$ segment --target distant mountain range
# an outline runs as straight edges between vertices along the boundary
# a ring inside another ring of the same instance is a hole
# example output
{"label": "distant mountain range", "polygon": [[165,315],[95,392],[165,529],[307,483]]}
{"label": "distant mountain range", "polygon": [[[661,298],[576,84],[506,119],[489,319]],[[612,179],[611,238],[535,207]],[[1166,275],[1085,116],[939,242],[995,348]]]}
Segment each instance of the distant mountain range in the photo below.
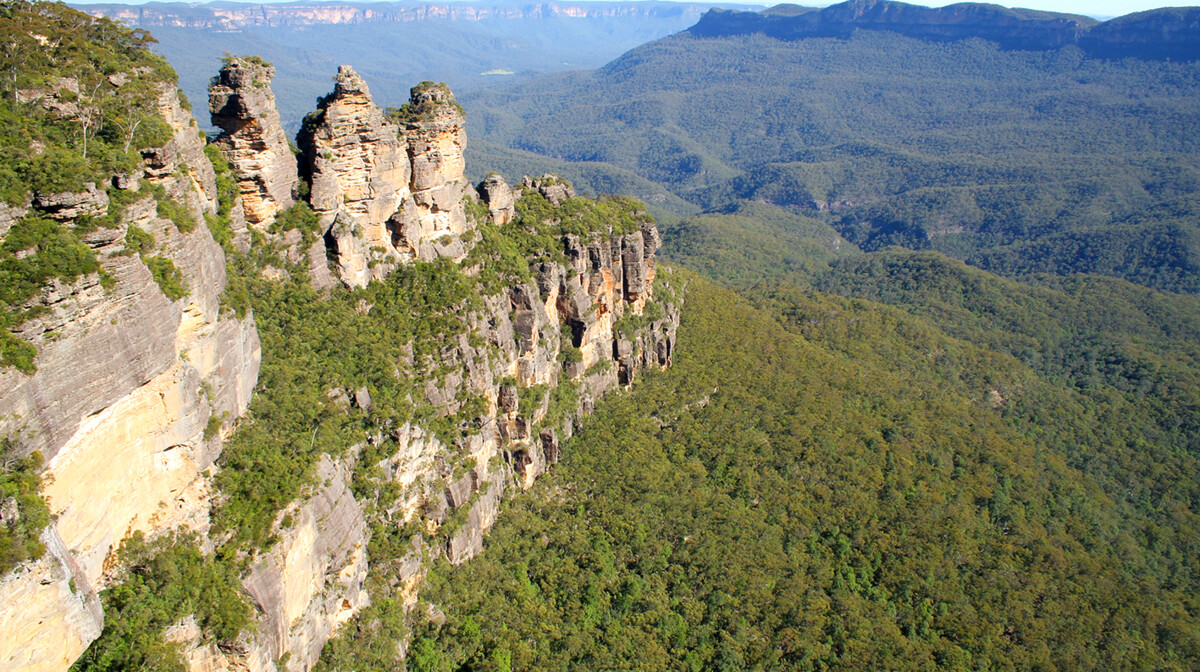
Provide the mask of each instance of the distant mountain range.
{"label": "distant mountain range", "polygon": [[296,130],[302,117],[314,108],[314,99],[329,92],[331,78],[341,64],[350,64],[368,80],[377,101],[386,106],[406,102],[410,86],[425,80],[446,81],[458,94],[495,84],[498,79],[525,79],[541,73],[598,67],[634,47],[689,28],[709,9],[735,6],[721,3],[632,2],[488,2],[397,3],[295,2],[276,4],[254,4],[230,2],[79,5],[81,11],[113,18],[131,26],[150,29],[158,42],[155,49],[167,58],[179,74],[181,87],[192,100],[204,102],[209,78],[218,71],[223,55],[256,54],[275,64],[281,116],[291,132]]}
{"label": "distant mountain range", "polygon": [[[549,75],[524,83],[463,95],[473,139],[467,161],[519,174],[556,170],[586,191],[631,193],[677,215],[709,214],[687,226],[709,226],[715,214],[740,216],[726,267],[746,270],[744,260],[765,250],[793,254],[776,265],[807,264],[814,246],[844,252],[847,242],[869,251],[893,246],[936,250],[992,271],[1019,277],[1034,272],[1099,272],[1170,291],[1200,293],[1200,61],[1186,57],[1200,42],[1189,37],[1198,9],[1164,9],[1102,22],[1076,16],[968,4],[932,9],[899,3],[852,1],[820,10],[784,6],[761,12],[710,11],[690,30],[638,47],[596,71]],[[776,217],[782,223],[748,246],[747,219],[769,224]],[[763,207],[777,207],[808,222],[762,214]],[[690,248],[711,256],[716,244]],[[671,244],[676,233],[668,225],[663,234]]]}
{"label": "distant mountain range", "polygon": [[186,3],[151,3],[143,5],[108,4],[88,5],[83,9],[141,26],[162,26],[238,30],[260,27],[287,27],[335,24],[403,23],[425,21],[470,21],[561,18],[584,19],[609,18],[652,18],[670,20],[694,21],[714,3],[633,2],[518,3],[517,2],[479,2],[414,3],[410,2],[302,2],[255,4],[238,2]]}
{"label": "distant mountain range", "polygon": [[1075,44],[1094,55],[1110,57],[1134,56],[1144,58],[1192,60],[1200,58],[1200,8],[1190,7],[1157,9],[1128,15],[1103,22],[1084,16],[972,3],[963,3],[937,8],[880,0],[853,0],[821,9],[782,4],[760,13],[741,11],[710,11],[689,31],[696,36],[714,37],[758,33],[778,39],[791,40],[815,37],[849,37],[855,30],[878,30],[895,32],[920,39],[941,41],[980,38],[995,42],[1008,49],[1047,50]]}

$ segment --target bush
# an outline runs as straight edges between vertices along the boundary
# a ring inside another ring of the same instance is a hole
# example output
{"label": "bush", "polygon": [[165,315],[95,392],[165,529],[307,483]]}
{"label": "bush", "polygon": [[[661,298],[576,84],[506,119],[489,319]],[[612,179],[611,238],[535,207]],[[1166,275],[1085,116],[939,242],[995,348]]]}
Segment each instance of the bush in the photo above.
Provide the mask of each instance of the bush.
{"label": "bush", "polygon": [[16,504],[17,519],[5,525],[0,525],[0,576],[5,575],[19,563],[40,558],[45,550],[38,538],[42,530],[50,521],[49,509],[40,496],[40,474],[43,462],[40,452],[36,452],[25,458],[9,459],[8,454],[13,448],[11,440],[4,438],[0,455],[6,459],[0,470],[0,507],[11,500]]}
{"label": "bush", "polygon": [[180,272],[169,258],[156,256],[148,256],[143,258],[144,263],[151,272],[154,280],[164,294],[173,301],[181,299],[188,295],[188,291],[185,280]]}

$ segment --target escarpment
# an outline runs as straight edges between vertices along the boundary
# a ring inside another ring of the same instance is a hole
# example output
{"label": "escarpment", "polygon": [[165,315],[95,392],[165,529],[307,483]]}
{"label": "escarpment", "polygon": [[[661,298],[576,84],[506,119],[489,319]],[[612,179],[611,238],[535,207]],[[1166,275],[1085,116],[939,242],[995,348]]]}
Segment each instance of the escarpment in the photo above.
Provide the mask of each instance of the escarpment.
{"label": "escarpment", "polygon": [[[0,645],[0,663],[7,669],[65,669],[100,633],[103,620],[94,591],[104,584],[106,564],[123,539],[136,530],[152,534],[178,526],[206,530],[208,510],[204,473],[220,452],[220,437],[247,406],[258,373],[260,350],[253,316],[240,318],[221,311],[220,297],[227,281],[224,254],[202,222],[216,210],[216,181],[193,118],[182,106],[173,85],[158,85],[147,102],[155,120],[162,119],[166,142],[140,151],[140,165],[133,172],[111,175],[109,184],[88,183],[81,192],[33,193],[5,233],[10,241],[16,236],[36,238],[50,220],[61,237],[75,235],[84,247],[71,248],[96,262],[76,278],[53,278],[17,309],[28,317],[11,334],[36,350],[30,368],[0,368],[0,434],[8,442],[6,459],[38,452],[45,461],[42,493],[55,520],[41,537],[48,553],[34,564],[17,566],[0,584],[6,635]],[[54,252],[50,239],[42,238],[16,256],[25,260]]]}
{"label": "escarpment", "polygon": [[[195,669],[307,670],[318,660],[324,644],[371,602],[383,600],[407,611],[416,603],[428,563],[443,557],[453,564],[464,563],[483,549],[484,535],[500,514],[502,499],[514,488],[526,488],[559,459],[563,445],[604,394],[633,382],[639,371],[668,366],[674,353],[680,306],[671,284],[656,277],[657,230],[635,202],[621,199],[595,201],[574,197],[570,185],[550,176],[526,181],[514,191],[495,175],[493,193],[519,197],[506,205],[521,216],[501,226],[484,202],[472,205],[474,234],[465,236],[465,256],[456,268],[444,262],[395,270],[404,277],[450,277],[461,292],[418,319],[436,321],[440,315],[452,315],[453,332],[418,336],[406,345],[393,384],[411,384],[409,421],[399,422],[373,408],[372,387],[331,387],[322,394],[328,412],[359,427],[359,441],[338,454],[318,457],[316,492],[278,512],[270,533],[280,541],[257,559],[243,585],[260,617],[259,628],[234,645],[215,646],[191,636],[187,656]],[[362,299],[355,310],[389,321],[387,309]]]}
{"label": "escarpment", "polygon": [[[653,221],[632,198],[585,199],[553,175],[511,185],[495,174],[475,188],[464,178],[464,115],[445,85],[422,83],[403,107],[385,112],[376,106],[363,79],[345,66],[300,135],[297,162],[278,123],[269,64],[253,58],[229,58],[213,82],[209,109],[222,132],[208,147],[168,76],[155,83],[147,124],[162,132],[135,150],[136,165],[67,191],[37,190],[0,208],[0,244],[12,268],[64,246],[80,259],[78,271],[52,274],[19,306],[6,305],[4,368],[0,368],[0,428],[7,459],[24,458],[42,470],[41,494],[54,521],[39,532],[43,552],[16,563],[0,582],[0,667],[17,670],[64,670],[82,655],[81,669],[117,650],[140,666],[129,641],[162,643],[159,654],[195,670],[308,670],[346,626],[372,604],[390,604],[402,614],[415,604],[428,563],[442,557],[457,565],[478,554],[508,492],[533,485],[605,393],[632,383],[640,371],[669,366],[675,346],[681,298],[655,266],[660,240]],[[219,599],[245,607],[250,623],[218,632],[204,605],[183,602],[145,622],[122,617],[119,629],[105,628],[106,588],[157,571],[153,561],[135,567],[121,549],[144,539],[187,547],[239,587]],[[77,89],[61,83],[21,94],[51,117],[80,114]],[[329,314],[351,328],[330,334],[306,327]],[[23,515],[2,502],[0,524],[11,525]],[[327,366],[308,379],[297,369],[317,361]],[[130,75],[106,79],[118,94]]]}
{"label": "escarpment", "polygon": [[[582,199],[569,184],[553,176],[527,178],[513,188],[499,175],[490,176],[475,189],[463,178],[464,116],[445,85],[419,84],[406,106],[386,113],[374,104],[367,84],[348,66],[338,71],[335,88],[307,119],[298,139],[301,173],[311,184],[308,200],[316,221],[310,277],[317,285],[328,271],[351,290],[397,276],[416,285],[451,284],[413,299],[425,307],[416,320],[443,325],[437,335],[410,336],[388,385],[411,385],[403,422],[372,406],[372,387],[331,386],[322,396],[329,413],[369,425],[356,444],[313,462],[322,486],[277,513],[270,533],[281,541],[257,560],[243,584],[260,617],[258,632],[246,633],[237,644],[217,647],[184,632],[192,667],[307,670],[318,660],[324,643],[371,601],[385,600],[406,609],[415,603],[427,564],[440,556],[459,564],[477,554],[508,490],[527,487],[560,457],[561,445],[606,392],[631,384],[641,369],[669,366],[674,351],[680,304],[670,287],[656,281],[656,253],[662,242],[652,221],[631,198]],[[386,322],[396,318],[365,293],[354,311]],[[390,551],[367,552],[380,534],[387,537]],[[354,482],[357,500],[348,496],[347,481]]]}

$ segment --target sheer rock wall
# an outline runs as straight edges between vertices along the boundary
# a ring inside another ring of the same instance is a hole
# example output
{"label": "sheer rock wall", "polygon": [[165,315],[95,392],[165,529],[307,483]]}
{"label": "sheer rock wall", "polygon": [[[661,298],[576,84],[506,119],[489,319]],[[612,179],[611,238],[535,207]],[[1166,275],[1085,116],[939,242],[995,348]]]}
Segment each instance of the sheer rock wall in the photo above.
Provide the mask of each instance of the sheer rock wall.
{"label": "sheer rock wall", "polygon": [[[145,151],[141,175],[114,177],[114,185],[131,190],[153,184],[187,209],[198,225],[186,233],[160,214],[153,195],[132,199],[115,228],[98,228],[84,234],[111,283],[92,273],[72,283],[53,282],[34,300],[47,309],[16,332],[38,348],[35,374],[0,370],[0,433],[15,437],[22,456],[39,449],[47,461],[43,493],[57,519],[42,535],[48,554],[0,579],[0,604],[27,604],[25,610],[0,609],[0,628],[17,635],[0,646],[0,667],[17,670],[65,670],[101,632],[104,618],[96,592],[111,579],[113,552],[138,529],[151,535],[182,526],[195,530],[209,548],[208,517],[214,496],[209,475],[234,420],[245,412],[256,382],[261,355],[253,315],[239,320],[219,308],[226,281],[224,252],[201,222],[217,210],[215,176],[196,126],[172,90],[163,90],[159,107],[175,134],[166,146]],[[559,447],[604,393],[630,384],[638,371],[671,363],[680,308],[669,296],[656,302],[656,317],[622,330],[621,319],[645,314],[654,297],[657,230],[648,223],[636,232],[604,230],[557,239],[559,255],[533,263],[531,279],[496,288],[460,311],[467,330],[443,345],[432,363],[416,363],[423,403],[445,416],[483,408],[451,438],[411,422],[366,438],[367,443],[395,445],[395,451],[372,467],[401,492],[384,522],[416,530],[407,554],[399,558],[369,558],[367,512],[350,487],[364,444],[318,464],[318,486],[276,516],[277,543],[251,557],[242,587],[259,614],[257,630],[220,644],[205,640],[194,618],[174,624],[163,635],[182,646],[191,670],[309,670],[338,628],[368,604],[368,570],[384,568],[405,605],[415,604],[428,561],[443,556],[456,565],[479,553],[507,492],[528,486],[559,458]],[[520,195],[537,193],[555,205],[575,196],[571,186],[549,175],[513,187],[494,175],[479,186],[488,212],[485,222],[467,218],[464,202],[477,196],[463,176],[463,114],[444,85],[415,86],[410,103],[390,120],[372,101],[364,81],[344,67],[301,139],[321,236],[309,251],[314,268],[325,269],[327,252],[342,283],[358,287],[411,260],[465,259],[477,228],[511,223]],[[266,229],[292,198],[296,169],[288,165],[265,65],[236,59],[224,68],[213,89],[212,111],[226,123],[220,145],[240,180],[240,199],[231,214],[235,228]],[[93,185],[78,194],[37,194],[28,205],[0,210],[4,230],[27,211],[67,221],[108,211],[107,190]],[[173,301],[161,291],[144,261],[125,247],[131,226],[154,235],[154,254],[171,260],[186,282],[188,295]],[[349,413],[370,409],[369,390],[343,390]]]}
{"label": "sheer rock wall", "polygon": [[270,84],[275,68],[256,59],[232,58],[226,61],[210,88],[209,108],[213,124],[223,131],[214,141],[226,157],[236,176],[242,201],[242,210],[247,224],[260,230],[267,229],[278,213],[290,207],[295,201],[293,193],[298,183],[297,163],[282,127]]}
{"label": "sheer rock wall", "polygon": [[[186,234],[158,214],[154,195],[145,195],[127,206],[115,228],[97,228],[84,235],[111,281],[106,289],[99,274],[89,274],[72,283],[52,282],[30,302],[46,307],[42,315],[21,325],[15,333],[37,347],[35,374],[0,369],[0,434],[14,439],[18,455],[40,451],[47,461],[43,493],[56,520],[44,533],[50,553],[38,563],[18,568],[0,583],[0,604],[29,603],[43,608],[5,612],[7,632],[19,632],[28,642],[54,643],[45,656],[36,647],[0,655],[5,670],[64,669],[99,633],[102,620],[91,588],[102,584],[105,564],[122,539],[138,529],[153,534],[181,524],[205,530],[208,510],[203,474],[220,452],[220,437],[204,434],[212,416],[233,420],[246,408],[257,376],[260,354],[254,319],[222,316],[218,302],[226,281],[223,253],[202,222],[216,207],[215,177],[194,120],[182,107],[174,89],[162,89],[158,110],[175,133],[165,146],[144,151],[141,176],[114,176],[114,183],[134,191],[143,183],[160,186],[168,198],[185,206],[198,225]],[[126,252],[126,232],[133,225],[155,236],[154,254],[172,260],[190,291],[180,300],[167,299],[138,255]],[[84,214],[102,214],[110,207],[103,190],[95,186],[77,195],[35,195],[30,211],[69,222]],[[44,575],[35,585],[25,578]]]}

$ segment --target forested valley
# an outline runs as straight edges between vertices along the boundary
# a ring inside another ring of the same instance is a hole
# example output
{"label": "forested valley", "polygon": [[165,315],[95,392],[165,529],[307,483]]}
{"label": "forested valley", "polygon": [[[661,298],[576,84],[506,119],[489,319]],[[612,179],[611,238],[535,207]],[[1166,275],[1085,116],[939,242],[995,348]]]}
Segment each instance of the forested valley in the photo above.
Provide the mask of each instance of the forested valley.
{"label": "forested valley", "polygon": [[936,42],[861,29],[848,38],[780,40],[754,34],[715,38],[681,34],[639,48],[597,71],[554,76],[510,91],[469,95],[477,156],[518,171],[545,164],[597,191],[627,190],[646,200],[664,224],[665,254],[687,269],[682,345],[674,367],[603,407],[545,482],[511,502],[480,558],[464,568],[439,567],[431,577],[427,622],[413,636],[409,668],[428,670],[1192,669],[1200,652],[1196,574],[1200,462],[1200,318],[1196,124],[1197,63],[1091,58],[1078,48],[1022,52],[977,39]]}
{"label": "forested valley", "polygon": [[[364,287],[314,289],[306,249],[331,235],[301,198],[239,248],[231,213],[240,205],[234,171],[213,143],[199,151],[213,170],[214,204],[201,221],[150,183],[127,189],[110,177],[142,166],[138,148],[164,145],[171,131],[153,117],[130,123],[154,95],[175,97],[176,78],[147,35],[52,4],[2,3],[0,19],[36,22],[23,35],[64,35],[55,70],[37,74],[9,55],[3,63],[22,78],[0,102],[0,200],[26,208],[38,192],[75,192],[100,182],[108,214],[63,222],[21,215],[0,240],[0,365],[11,375],[35,375],[38,352],[16,328],[47,313],[28,308],[47,285],[96,276],[99,296],[113,285],[100,263],[143,263],[166,301],[196,293],[167,257],[166,237],[194,233],[226,260],[217,312],[226,320],[253,318],[263,362],[244,419],[212,414],[197,431],[219,447],[203,534],[132,535],[113,547],[99,595],[106,618],[73,670],[188,669],[198,648],[235,656],[263,637],[266,624],[244,582],[248,571],[303,533],[299,503],[326,496],[333,461],[346,465],[342,492],[361,517],[361,601],[312,652],[313,670],[447,672],[535,670],[1200,670],[1200,95],[1200,62],[1150,58],[1100,58],[1075,45],[1026,51],[979,38],[932,41],[886,31],[786,40],[753,32],[720,36],[683,33],[641,46],[598,70],[554,75],[462,96],[471,133],[467,173],[503,172],[511,184],[550,170],[589,193],[636,195],[577,199],[552,175],[516,199],[505,223],[470,193],[459,203],[473,225],[460,260],[412,261]],[[611,352],[586,367],[573,324],[550,322],[499,342],[498,315],[559,295],[550,267],[574,268],[580,239],[602,254],[624,235],[659,236],[646,211],[658,218],[663,251],[630,257],[652,269],[638,313],[610,316]],[[56,522],[38,493],[42,456],[5,437],[0,493],[21,515],[0,526],[0,561],[7,572],[47,553],[38,531]],[[508,372],[490,387],[429,400],[469,365],[454,348],[489,357],[532,342],[555,344],[546,384]],[[616,375],[616,352],[639,331],[660,331],[681,315],[668,367],[648,367],[581,412],[585,382]],[[505,417],[540,443],[551,430],[557,462],[533,482],[518,471],[515,451],[478,463],[467,438]],[[55,114],[32,115],[15,91],[47,86],[108,124],[90,137]],[[507,491],[479,554],[464,561],[445,552],[491,487]],[[100,259],[88,243],[93,232],[118,226],[134,201],[163,222],[159,238],[130,225],[120,254]],[[430,456],[429,481],[400,487],[398,460],[419,435]],[[291,652],[261,663],[267,670],[299,669]],[[112,84],[115,70],[137,71],[147,86]],[[331,571],[310,580],[324,588],[346,578]],[[165,637],[194,624],[194,643]]]}

